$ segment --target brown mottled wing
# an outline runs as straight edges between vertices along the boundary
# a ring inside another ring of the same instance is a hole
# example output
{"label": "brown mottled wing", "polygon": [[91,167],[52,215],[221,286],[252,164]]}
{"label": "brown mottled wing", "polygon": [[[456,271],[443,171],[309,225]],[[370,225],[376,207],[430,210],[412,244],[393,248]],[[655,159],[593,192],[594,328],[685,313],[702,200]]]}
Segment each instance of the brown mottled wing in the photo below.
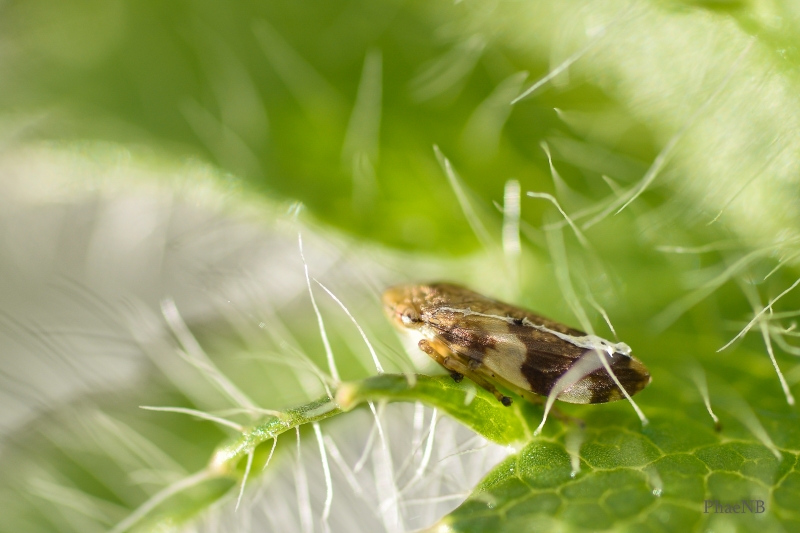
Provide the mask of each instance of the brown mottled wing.
{"label": "brown mottled wing", "polygon": [[568,327],[563,324],[538,315],[525,309],[492,299],[458,285],[447,283],[437,283],[429,285],[426,302],[418,302],[423,313],[427,310],[432,310],[443,307],[449,307],[461,309],[467,309],[479,313],[513,318],[519,321],[526,318],[534,324],[541,325],[558,332],[576,336],[584,336],[584,332]]}
{"label": "brown mottled wing", "polygon": [[[553,335],[522,324],[524,318],[553,330],[573,335],[582,335],[582,333],[517,308],[489,300],[473,300],[463,307],[482,314],[466,314],[450,310],[448,306],[426,310],[426,320],[434,330],[437,338],[445,344],[452,352],[461,356],[476,367],[487,369],[493,376],[497,375],[519,388],[545,396],[555,383],[585,350]],[[494,315],[489,317],[480,315]]]}
{"label": "brown mottled wing", "polygon": [[[549,333],[524,324],[524,320],[556,332],[574,336],[584,336],[584,333],[517,307],[491,299],[459,286],[446,283],[426,285],[426,297],[420,308],[424,320],[433,331],[436,338],[478,371],[526,391],[547,396],[555,383],[586,350]],[[603,368],[594,371],[559,396],[560,400],[573,403],[603,403],[620,399],[624,396]],[[629,394],[634,394],[650,383],[650,376],[645,366],[635,358],[622,354],[617,354],[611,365],[616,376]]]}

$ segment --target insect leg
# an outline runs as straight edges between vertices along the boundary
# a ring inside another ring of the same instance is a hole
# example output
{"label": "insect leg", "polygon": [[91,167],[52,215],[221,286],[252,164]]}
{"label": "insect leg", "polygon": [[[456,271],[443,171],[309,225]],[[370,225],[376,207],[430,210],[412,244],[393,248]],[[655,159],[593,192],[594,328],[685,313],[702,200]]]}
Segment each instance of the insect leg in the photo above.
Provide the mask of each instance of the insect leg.
{"label": "insect leg", "polygon": [[418,346],[419,348],[443,367],[445,366],[444,362],[445,356],[441,355],[433,346],[428,340],[423,339],[419,341]]}
{"label": "insect leg", "polygon": [[[419,341],[418,345],[420,349],[436,361],[447,370],[451,372],[451,375],[457,383],[464,377],[468,378],[478,385],[494,395],[503,405],[507,406],[511,405],[512,401],[509,397],[503,394],[492,384],[461,361],[456,357],[450,354],[445,356],[435,349],[433,345],[428,341],[424,339]],[[455,379],[457,374],[460,379]]]}
{"label": "insect leg", "polygon": [[511,398],[501,393],[495,386],[485,379],[479,374],[473,371],[461,361],[452,356],[448,356],[444,360],[443,366],[448,370],[455,371],[467,377],[479,386],[491,393],[505,406],[509,406],[512,402]]}

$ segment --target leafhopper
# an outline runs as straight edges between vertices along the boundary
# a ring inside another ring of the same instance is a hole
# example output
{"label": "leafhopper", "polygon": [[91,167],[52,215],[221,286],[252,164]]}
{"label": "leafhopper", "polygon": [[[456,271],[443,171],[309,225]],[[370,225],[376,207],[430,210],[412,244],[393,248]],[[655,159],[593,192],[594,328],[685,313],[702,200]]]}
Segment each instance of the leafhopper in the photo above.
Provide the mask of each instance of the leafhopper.
{"label": "leafhopper", "polygon": [[630,347],[623,343],[612,343],[599,337],[585,333],[518,307],[492,299],[460,286],[448,283],[393,286],[383,293],[384,309],[391,321],[402,331],[417,334],[419,348],[448,371],[456,382],[466,377],[493,394],[504,405],[510,405],[512,400],[497,389],[496,385],[506,388],[533,402],[541,403],[541,396],[548,396],[553,391],[559,401],[581,404],[614,402],[625,397],[600,358],[604,358],[619,383],[629,395],[635,394],[650,383],[651,377],[645,365],[632,356]]}

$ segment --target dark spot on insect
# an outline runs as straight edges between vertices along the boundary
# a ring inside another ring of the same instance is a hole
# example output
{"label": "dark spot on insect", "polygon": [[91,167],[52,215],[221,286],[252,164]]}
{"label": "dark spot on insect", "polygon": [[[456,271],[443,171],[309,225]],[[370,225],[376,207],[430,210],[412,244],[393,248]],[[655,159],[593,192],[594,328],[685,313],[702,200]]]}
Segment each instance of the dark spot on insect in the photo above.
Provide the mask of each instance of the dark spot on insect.
{"label": "dark spot on insect", "polygon": [[524,324],[524,320],[519,318],[514,318],[513,320],[514,324],[518,326],[522,326]]}
{"label": "dark spot on insect", "polygon": [[[610,399],[613,393],[619,391],[614,382],[604,369],[599,369],[583,379],[588,380],[591,393],[591,399],[589,403],[607,403]],[[618,368],[613,368],[613,369],[619,380]]]}
{"label": "dark spot on insect", "polygon": [[464,378],[463,374],[454,371],[449,374],[456,383],[460,383],[463,379]]}
{"label": "dark spot on insect", "polygon": [[542,395],[547,395],[555,383],[569,368],[578,357],[583,353],[583,349],[566,342],[554,342],[551,335],[546,333],[532,332],[528,334],[519,336],[526,348],[526,358],[519,370],[530,385],[530,391]]}
{"label": "dark spot on insect", "polygon": [[501,399],[501,403],[505,406],[507,407],[511,405],[512,403],[512,399],[506,396],[503,396]]}
{"label": "dark spot on insect", "polygon": [[[645,387],[650,381],[650,376],[641,364],[628,357],[619,357],[611,364],[611,368],[619,381],[629,395],[633,395]],[[605,403],[612,400],[612,396],[621,397],[622,393],[603,367],[586,376],[590,381],[590,388],[592,395],[590,403]]]}
{"label": "dark spot on insect", "polygon": [[449,328],[441,327],[438,328],[438,335],[444,343],[448,345],[462,348],[461,353],[467,354],[471,359],[475,359],[480,362],[489,349],[494,349],[497,345],[497,339],[480,333],[459,327],[455,326]]}

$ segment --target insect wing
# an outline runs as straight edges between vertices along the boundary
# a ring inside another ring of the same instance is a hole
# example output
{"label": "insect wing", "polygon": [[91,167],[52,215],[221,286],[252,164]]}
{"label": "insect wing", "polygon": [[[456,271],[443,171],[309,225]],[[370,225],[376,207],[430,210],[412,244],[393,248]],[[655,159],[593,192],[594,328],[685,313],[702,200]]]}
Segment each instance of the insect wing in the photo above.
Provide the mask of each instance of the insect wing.
{"label": "insect wing", "polygon": [[479,370],[484,369],[495,377],[500,376],[513,385],[527,391],[542,395],[546,395],[561,375],[586,351],[553,335],[502,317],[458,313],[448,310],[432,313],[429,322],[433,328],[436,339],[443,343],[453,353],[461,356],[472,366]]}

